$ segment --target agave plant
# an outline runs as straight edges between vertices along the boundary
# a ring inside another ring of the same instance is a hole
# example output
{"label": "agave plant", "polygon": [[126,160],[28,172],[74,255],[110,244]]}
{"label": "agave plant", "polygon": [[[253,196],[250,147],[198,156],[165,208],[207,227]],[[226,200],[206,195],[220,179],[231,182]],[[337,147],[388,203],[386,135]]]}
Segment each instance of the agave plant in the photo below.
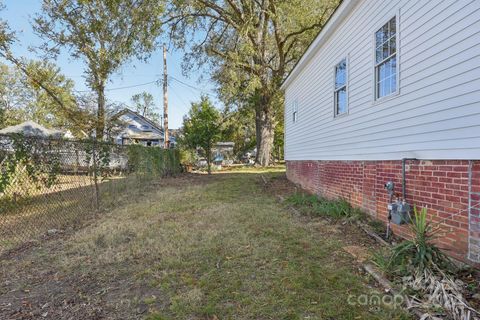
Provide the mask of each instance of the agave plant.
{"label": "agave plant", "polygon": [[414,216],[412,220],[411,229],[413,237],[409,240],[404,241],[394,247],[392,251],[392,262],[404,267],[404,271],[412,271],[421,272],[426,269],[435,270],[445,270],[446,267],[451,267],[450,261],[445,255],[434,243],[437,233],[439,229],[432,226],[431,222],[427,220],[427,208],[422,208],[419,212],[415,206],[414,209]]}
{"label": "agave plant", "polygon": [[[404,292],[413,292],[413,295],[409,295],[408,303],[409,307],[425,312],[421,319],[443,319],[446,314],[449,319],[460,320],[478,320],[479,313],[469,305],[462,295],[462,290],[448,273],[454,269],[454,265],[449,260],[434,243],[439,228],[435,226],[427,219],[427,209],[423,208],[419,212],[415,206],[411,224],[412,238],[404,241],[392,248],[388,255],[375,254],[373,261],[384,273],[390,276],[398,276],[402,280]],[[436,316],[436,309],[442,310],[440,318]]]}

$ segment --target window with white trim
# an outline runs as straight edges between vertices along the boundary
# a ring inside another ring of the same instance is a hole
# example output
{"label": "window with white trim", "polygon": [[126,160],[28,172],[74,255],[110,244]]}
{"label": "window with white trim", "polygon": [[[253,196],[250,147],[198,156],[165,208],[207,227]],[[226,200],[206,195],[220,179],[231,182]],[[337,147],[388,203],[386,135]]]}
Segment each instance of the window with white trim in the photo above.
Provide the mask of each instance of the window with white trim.
{"label": "window with white trim", "polygon": [[334,94],[335,116],[340,115],[346,113],[348,109],[347,103],[347,63],[346,59],[344,59],[335,66],[335,85]]}
{"label": "window with white trim", "polygon": [[397,91],[397,32],[396,17],[394,17],[375,33],[375,98],[378,99],[392,94]]}
{"label": "window with white trim", "polygon": [[298,103],[296,99],[293,103],[292,110],[292,117],[293,123],[296,123],[298,119]]}

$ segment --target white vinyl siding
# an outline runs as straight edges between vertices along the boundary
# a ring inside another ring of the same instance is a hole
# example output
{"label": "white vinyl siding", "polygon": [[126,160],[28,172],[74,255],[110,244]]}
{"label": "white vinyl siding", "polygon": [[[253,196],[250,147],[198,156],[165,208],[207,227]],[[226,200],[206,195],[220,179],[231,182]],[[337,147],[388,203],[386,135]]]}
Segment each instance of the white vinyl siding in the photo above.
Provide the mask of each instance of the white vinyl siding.
{"label": "white vinyl siding", "polygon": [[[294,100],[301,98],[302,121],[293,126],[287,120],[285,130],[286,160],[391,160],[412,157],[423,159],[480,159],[480,1],[470,0],[419,1],[413,0],[380,1],[364,0],[358,2],[347,16],[292,79],[287,82],[285,89],[287,110],[285,114],[291,115],[291,107]],[[372,54],[375,50],[372,36],[386,22],[395,16],[397,20],[397,95],[391,99],[375,99],[375,60]],[[332,68],[348,53],[348,116],[332,120],[332,107],[335,103],[332,93]]]}

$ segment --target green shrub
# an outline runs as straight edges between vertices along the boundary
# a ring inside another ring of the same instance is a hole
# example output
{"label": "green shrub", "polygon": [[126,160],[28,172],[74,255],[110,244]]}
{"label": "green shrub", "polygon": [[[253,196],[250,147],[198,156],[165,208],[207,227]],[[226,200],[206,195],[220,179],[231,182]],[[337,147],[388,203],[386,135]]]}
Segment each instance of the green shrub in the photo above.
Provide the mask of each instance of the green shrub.
{"label": "green shrub", "polygon": [[378,267],[388,274],[394,274],[405,275],[417,272],[422,272],[426,269],[435,271],[442,270],[444,271],[452,269],[453,265],[450,261],[433,242],[436,237],[437,230],[432,226],[431,222],[427,220],[427,209],[423,207],[420,212],[414,206],[414,215],[411,226],[412,235],[412,239],[405,240],[394,246],[388,254],[383,256],[379,254],[375,255],[373,261]]}
{"label": "green shrub", "polygon": [[183,165],[191,165],[195,164],[196,160],[196,156],[194,151],[190,149],[180,149],[179,151],[180,163]]}
{"label": "green shrub", "polygon": [[400,274],[403,270],[403,266],[397,264],[392,260],[393,256],[391,249],[384,249],[386,250],[375,251],[372,255],[372,261],[374,265],[388,277],[391,277],[396,274]]}
{"label": "green shrub", "polygon": [[348,217],[351,208],[349,204],[345,200],[327,201],[323,200],[323,199],[313,204],[313,212],[318,215],[324,215],[336,218]]}
{"label": "green shrub", "polygon": [[318,202],[318,197],[315,195],[310,195],[303,193],[295,193],[287,198],[287,202],[288,202],[294,205],[300,206],[309,205],[313,205],[313,203]]}
{"label": "green shrub", "polygon": [[150,147],[146,147],[139,145],[128,145],[128,158],[129,170],[137,174],[148,176],[166,176],[178,173],[181,171],[179,151],[175,149],[165,149]]}
{"label": "green shrub", "polygon": [[337,219],[343,218],[358,219],[364,215],[361,210],[357,208],[353,208],[345,199],[330,200],[320,197],[303,193],[296,193],[286,199],[288,202],[305,210],[309,213],[316,216],[325,216]]}

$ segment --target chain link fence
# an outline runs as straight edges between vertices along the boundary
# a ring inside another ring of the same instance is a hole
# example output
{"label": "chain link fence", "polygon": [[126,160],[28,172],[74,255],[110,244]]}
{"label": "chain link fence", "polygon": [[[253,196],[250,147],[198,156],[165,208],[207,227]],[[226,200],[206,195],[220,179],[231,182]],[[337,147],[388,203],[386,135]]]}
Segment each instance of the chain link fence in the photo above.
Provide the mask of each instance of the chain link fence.
{"label": "chain link fence", "polygon": [[124,146],[100,142],[94,140],[78,141],[36,138],[17,135],[0,135],[0,253],[17,246],[24,242],[35,239],[51,230],[60,230],[75,226],[91,213],[118,203],[119,199],[134,193],[138,195],[156,179],[175,174],[181,171],[177,150],[167,150],[137,145]]}

